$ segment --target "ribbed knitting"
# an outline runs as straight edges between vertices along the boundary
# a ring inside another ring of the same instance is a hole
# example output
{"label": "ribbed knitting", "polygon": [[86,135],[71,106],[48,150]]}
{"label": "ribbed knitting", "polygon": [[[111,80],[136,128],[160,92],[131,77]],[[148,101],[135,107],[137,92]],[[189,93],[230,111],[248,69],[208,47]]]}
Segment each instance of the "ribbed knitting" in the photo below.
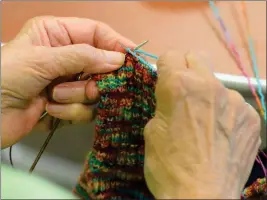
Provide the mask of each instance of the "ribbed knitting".
{"label": "ribbed knitting", "polygon": [[126,54],[125,64],[117,71],[110,73],[94,75],[92,79],[96,81],[100,94],[100,100],[98,106],[98,113],[96,118],[95,135],[93,150],[89,153],[85,163],[84,170],[75,189],[75,193],[84,199],[154,199],[147,187],[144,177],[143,169],[144,165],[144,142],[143,133],[145,125],[154,115],[156,102],[154,92],[157,75],[156,71],[142,64],[130,54]]}
{"label": "ribbed knitting", "polygon": [[242,195],[241,194],[242,199],[248,199],[252,197],[258,197],[260,200],[260,197],[267,197],[267,189],[266,178],[258,178],[253,184],[243,190]]}

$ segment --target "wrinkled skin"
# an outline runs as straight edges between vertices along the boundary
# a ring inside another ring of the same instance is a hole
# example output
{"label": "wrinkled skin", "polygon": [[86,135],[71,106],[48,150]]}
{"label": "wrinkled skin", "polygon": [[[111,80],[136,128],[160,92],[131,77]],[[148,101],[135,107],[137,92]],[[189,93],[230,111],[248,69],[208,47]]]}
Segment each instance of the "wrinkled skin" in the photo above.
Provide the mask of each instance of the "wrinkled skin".
{"label": "wrinkled skin", "polygon": [[[260,120],[255,110],[246,104],[240,95],[223,87],[205,67],[201,65],[188,54],[187,59],[187,67],[181,55],[173,52],[161,56],[158,62],[159,76],[156,91],[157,103],[156,116],[147,125],[145,129],[145,178],[152,193],[159,199],[186,198],[238,198],[251,170],[260,142]],[[107,72],[118,69],[124,61],[123,50],[119,43],[129,47],[136,47],[133,43],[124,38],[102,23],[87,19],[69,18],[40,17],[31,20],[26,24],[16,38],[2,48],[1,72],[2,102],[1,131],[2,135],[1,146],[5,148],[17,142],[31,131],[34,127],[38,127],[38,120],[43,111],[47,110],[50,116],[56,117],[64,120],[87,121],[93,118],[90,104],[97,100],[98,93],[94,81],[73,81],[76,74],[83,71],[89,74]],[[47,91],[47,87],[53,89]],[[122,52],[117,53],[111,51]]]}
{"label": "wrinkled skin", "polygon": [[[88,19],[70,18],[62,18],[49,16],[33,18],[27,22],[15,39],[5,45],[1,50],[1,90],[2,110],[1,123],[1,147],[4,148],[14,144],[25,136],[34,128],[39,128],[47,131],[50,127],[51,116],[65,120],[78,121],[83,121],[87,122],[93,118],[93,108],[92,104],[96,102],[98,98],[98,92],[95,82],[86,80],[82,81],[74,81],[75,76],[82,71],[88,74],[109,72],[118,69],[123,63],[125,58],[123,49],[119,43],[131,48],[135,46],[132,42],[123,37],[106,25],[102,23]],[[48,117],[39,123],[38,122],[40,116],[45,110],[49,113]]]}
{"label": "wrinkled skin", "polygon": [[225,88],[214,76],[205,65],[192,54],[187,54],[186,59],[180,54],[172,51],[161,56],[157,63],[159,76],[158,82],[156,88],[157,107],[155,117],[147,125],[145,129],[145,176],[148,186],[157,199],[219,199],[217,198],[226,199],[230,198],[235,199],[239,199],[242,190],[248,178],[261,142],[260,137],[260,118],[256,111],[249,105],[245,103],[243,97],[236,92]]}

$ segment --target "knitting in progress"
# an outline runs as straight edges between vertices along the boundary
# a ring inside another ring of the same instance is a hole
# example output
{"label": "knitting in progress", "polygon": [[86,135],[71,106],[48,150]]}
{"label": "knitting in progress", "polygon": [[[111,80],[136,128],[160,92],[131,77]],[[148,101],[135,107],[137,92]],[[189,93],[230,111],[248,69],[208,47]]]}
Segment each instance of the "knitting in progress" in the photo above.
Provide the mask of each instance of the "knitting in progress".
{"label": "knitting in progress", "polygon": [[[131,54],[127,54],[124,66],[115,72],[93,76],[92,78],[96,81],[101,97],[98,107],[98,113],[96,121],[96,132],[93,150],[89,154],[86,160],[84,170],[75,189],[75,193],[84,199],[153,199],[153,195],[149,191],[146,185],[143,172],[144,162],[144,147],[143,130],[147,122],[153,117],[155,109],[155,96],[154,91],[157,75],[155,71],[139,59],[137,59]],[[252,85],[244,63],[230,34],[215,2],[209,0],[209,4],[220,26],[225,37],[225,40],[230,52],[234,57],[237,62],[237,66],[247,80],[252,94],[255,98],[257,104],[261,115],[266,123],[266,115],[265,100],[258,81],[258,92]],[[260,175],[259,179],[253,179],[241,195],[243,199],[259,195],[263,197],[266,193],[266,180],[265,175]],[[250,32],[251,31],[247,30],[250,52],[253,65],[253,69],[257,80],[259,80],[257,70],[258,66],[255,60],[255,54]],[[243,12],[247,19],[245,7],[243,4]],[[266,166],[260,165],[263,170],[266,170]],[[255,161],[262,163],[260,157]]]}
{"label": "knitting in progress", "polygon": [[[93,150],[89,153],[85,163],[84,169],[75,188],[74,192],[83,199],[154,199],[146,185],[143,172],[144,162],[144,144],[143,131],[146,124],[154,115],[156,102],[154,93],[157,76],[156,71],[152,68],[139,62],[138,59],[130,54],[126,54],[125,64],[117,71],[105,74],[92,75],[92,79],[96,81],[100,94],[100,100],[98,106],[98,114],[96,118],[95,136]],[[242,198],[246,199],[252,196],[265,194],[266,190],[266,185],[265,178],[260,179],[242,192]]]}
{"label": "knitting in progress", "polygon": [[156,102],[155,101],[154,91],[157,78],[157,74],[155,70],[141,63],[134,57],[130,54],[126,54],[125,64],[118,70],[111,73],[94,75],[91,79],[95,80],[99,89],[100,99],[98,106],[98,113],[96,119],[95,136],[93,148],[85,162],[84,170],[80,177],[74,192],[83,199],[153,199],[153,196],[148,189],[145,182],[143,169],[144,165],[144,142],[143,131],[146,124],[154,115]]}

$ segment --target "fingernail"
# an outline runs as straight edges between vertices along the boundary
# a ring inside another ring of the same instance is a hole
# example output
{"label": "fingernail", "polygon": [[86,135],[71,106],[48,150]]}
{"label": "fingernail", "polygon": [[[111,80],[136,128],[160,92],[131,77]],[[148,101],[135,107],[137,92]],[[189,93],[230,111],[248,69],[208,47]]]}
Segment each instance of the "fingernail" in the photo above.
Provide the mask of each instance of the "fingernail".
{"label": "fingernail", "polygon": [[186,53],[185,56],[186,64],[188,68],[191,68],[195,66],[197,61],[196,60],[195,54],[194,54],[190,51]]}
{"label": "fingernail", "polygon": [[90,102],[93,102],[99,99],[99,91],[97,85],[95,81],[90,81],[87,83],[86,90],[86,94],[90,104]]}
{"label": "fingernail", "polygon": [[53,104],[50,103],[46,105],[46,110],[47,112],[57,114],[62,112],[63,110],[64,112],[65,107],[61,105]]}
{"label": "fingernail", "polygon": [[67,87],[59,87],[59,86],[55,88],[53,92],[53,99],[56,100],[66,100],[70,98],[71,96],[72,95],[73,95],[71,91],[70,93],[70,89]]}
{"label": "fingernail", "polygon": [[118,52],[109,51],[105,51],[106,53],[107,62],[114,65],[122,65],[124,63],[125,59],[125,54]]}

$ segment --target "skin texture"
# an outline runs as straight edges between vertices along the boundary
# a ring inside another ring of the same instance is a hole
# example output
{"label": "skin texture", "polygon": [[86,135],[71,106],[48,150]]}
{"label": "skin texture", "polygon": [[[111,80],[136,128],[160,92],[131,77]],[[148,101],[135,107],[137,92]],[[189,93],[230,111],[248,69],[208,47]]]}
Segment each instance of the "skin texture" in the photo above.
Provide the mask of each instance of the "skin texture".
{"label": "skin texture", "polygon": [[28,21],[14,40],[2,47],[1,71],[2,76],[1,83],[2,91],[1,95],[2,105],[1,132],[2,134],[1,147],[5,148],[15,143],[25,136],[34,128],[50,129],[50,121],[51,117],[47,117],[41,123],[37,123],[43,111],[46,110],[50,116],[56,117],[64,120],[85,121],[93,120],[93,108],[92,104],[96,102],[98,97],[98,92],[96,85],[93,81],[82,81],[74,82],[74,75],[84,71],[87,74],[110,72],[117,69],[124,63],[124,50],[119,43],[131,48],[136,45],[120,35],[103,23],[88,19],[70,18],[61,18],[49,16],[33,18]]}
{"label": "skin texture", "polygon": [[[260,143],[260,118],[254,109],[248,105],[238,93],[227,89],[214,77],[210,70],[191,54],[186,54],[186,59],[179,53],[171,51],[160,57],[157,64],[159,77],[156,89],[157,107],[155,116],[147,125],[145,129],[145,177],[150,190],[157,199],[217,199],[238,198],[252,168]],[[74,75],[83,72],[90,74],[107,72],[118,69],[124,61],[123,50],[119,44],[135,48],[135,44],[119,35],[106,25],[102,23],[87,19],[69,18],[57,18],[48,16],[35,18],[26,23],[16,38],[2,48],[1,70],[2,74],[1,84],[2,116],[1,120],[2,134],[1,147],[5,148],[15,143],[25,136],[34,128],[49,127],[45,120],[38,123],[39,118],[44,110],[48,111],[49,115],[65,120],[87,121],[93,119],[93,111],[92,104],[96,102],[99,94],[94,81],[74,81]]]}
{"label": "skin texture", "polygon": [[246,104],[242,96],[236,92],[225,88],[214,76],[201,60],[200,60],[191,53],[187,54],[185,58],[179,53],[170,51],[159,58],[157,65],[158,69],[159,77],[156,89],[157,106],[155,117],[147,125],[145,129],[145,175],[148,186],[157,199],[226,199],[230,198],[234,199],[238,199],[251,171],[257,152],[261,142],[260,137],[260,118],[257,112],[250,105]]}

